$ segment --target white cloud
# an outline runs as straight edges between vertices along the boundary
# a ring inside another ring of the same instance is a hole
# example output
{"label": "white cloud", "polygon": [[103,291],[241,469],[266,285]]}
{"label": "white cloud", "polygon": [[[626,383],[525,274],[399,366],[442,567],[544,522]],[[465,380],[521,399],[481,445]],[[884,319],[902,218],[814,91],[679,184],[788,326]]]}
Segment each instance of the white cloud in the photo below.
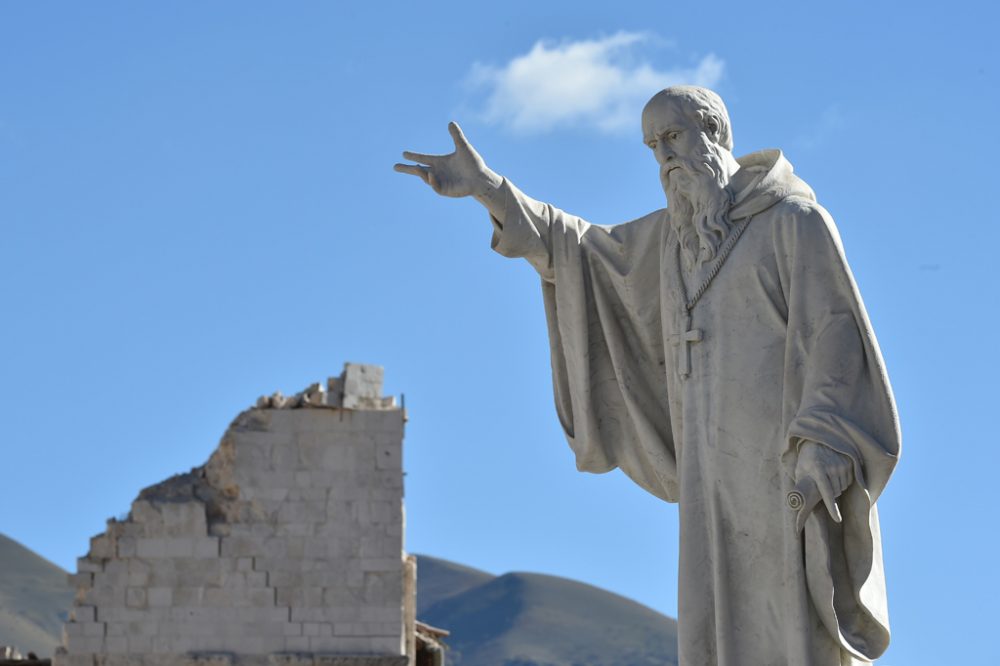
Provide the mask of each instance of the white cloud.
{"label": "white cloud", "polygon": [[712,53],[707,55],[691,68],[677,67],[660,70],[638,57],[637,48],[654,40],[650,34],[619,32],[608,37],[590,40],[554,42],[543,40],[537,41],[528,53],[516,57],[502,67],[475,63],[470,78],[474,87],[484,89],[487,95],[481,111],[484,120],[523,133],[540,132],[563,127],[592,127],[608,132],[636,128],[642,105],[656,92],[670,85],[687,84],[714,86],[721,78],[724,62]]}

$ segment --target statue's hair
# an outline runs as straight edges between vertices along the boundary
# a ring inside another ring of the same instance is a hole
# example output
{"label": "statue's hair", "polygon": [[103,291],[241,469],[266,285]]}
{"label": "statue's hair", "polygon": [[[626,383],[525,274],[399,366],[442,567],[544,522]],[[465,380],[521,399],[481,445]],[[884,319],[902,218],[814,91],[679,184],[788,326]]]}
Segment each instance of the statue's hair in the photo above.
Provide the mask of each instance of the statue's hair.
{"label": "statue's hair", "polygon": [[712,130],[716,135],[718,144],[731,152],[733,148],[733,139],[731,125],[727,109],[720,96],[713,91],[699,86],[682,85],[668,87],[656,94],[646,105],[652,104],[654,100],[665,98],[678,101],[686,112],[690,114],[701,126],[706,131]]}

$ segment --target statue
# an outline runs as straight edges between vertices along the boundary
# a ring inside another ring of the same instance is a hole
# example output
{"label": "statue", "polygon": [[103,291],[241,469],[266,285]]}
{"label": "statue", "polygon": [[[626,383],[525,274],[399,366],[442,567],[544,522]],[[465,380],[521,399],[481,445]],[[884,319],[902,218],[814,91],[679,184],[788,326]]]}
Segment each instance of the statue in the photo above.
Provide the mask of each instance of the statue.
{"label": "statue", "polygon": [[894,402],[881,355],[831,217],[778,149],[735,157],[728,111],[714,91],[681,85],[658,92],[642,112],[643,139],[656,160],[669,207],[620,225],[601,227],[529,197],[488,167],[454,122],[449,126],[456,150],[448,155],[402,154],[415,164],[396,164],[397,171],[418,176],[442,196],[474,196],[488,209],[493,227],[492,248],[504,256],[525,258],[540,274],[547,317],[557,413],[581,471],[600,473],[618,468],[654,496],[679,504],[680,530],[678,630],[681,666],[839,666],[871,662],[888,648],[889,630],[876,502],[899,458],[900,436]]}

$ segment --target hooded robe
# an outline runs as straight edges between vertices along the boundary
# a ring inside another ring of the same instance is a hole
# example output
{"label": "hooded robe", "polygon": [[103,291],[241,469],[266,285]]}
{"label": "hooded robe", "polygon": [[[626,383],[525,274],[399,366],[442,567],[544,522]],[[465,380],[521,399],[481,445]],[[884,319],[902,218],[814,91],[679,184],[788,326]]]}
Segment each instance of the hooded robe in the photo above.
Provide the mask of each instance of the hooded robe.
{"label": "hooded robe", "polygon": [[[505,179],[489,208],[494,226],[493,248],[503,256],[526,258],[541,275],[549,335],[556,409],[580,471],[602,473],[618,468],[654,496],[679,504],[679,657],[681,666],[835,666],[872,661],[887,649],[889,634],[878,515],[875,504],[899,456],[900,440],[896,410],[881,355],[833,221],[778,150],[748,154],[738,161],[755,179],[737,196],[729,214],[734,228],[746,225],[713,279],[685,321],[684,294],[693,295],[713,265],[688,275],[679,270],[679,242],[665,208],[620,226],[597,226],[526,196]],[[853,460],[854,481],[838,500],[844,522],[835,524],[821,503],[799,533],[785,497],[792,488],[799,444],[808,440],[832,448]]]}

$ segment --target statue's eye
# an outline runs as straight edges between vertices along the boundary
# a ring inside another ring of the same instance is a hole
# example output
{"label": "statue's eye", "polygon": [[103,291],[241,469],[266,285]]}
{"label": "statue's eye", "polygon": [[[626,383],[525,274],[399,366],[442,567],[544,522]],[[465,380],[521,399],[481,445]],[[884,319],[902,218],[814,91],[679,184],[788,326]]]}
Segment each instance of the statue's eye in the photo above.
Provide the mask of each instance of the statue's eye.
{"label": "statue's eye", "polygon": [[679,132],[670,132],[667,136],[668,140],[672,141],[677,139],[679,135]]}

